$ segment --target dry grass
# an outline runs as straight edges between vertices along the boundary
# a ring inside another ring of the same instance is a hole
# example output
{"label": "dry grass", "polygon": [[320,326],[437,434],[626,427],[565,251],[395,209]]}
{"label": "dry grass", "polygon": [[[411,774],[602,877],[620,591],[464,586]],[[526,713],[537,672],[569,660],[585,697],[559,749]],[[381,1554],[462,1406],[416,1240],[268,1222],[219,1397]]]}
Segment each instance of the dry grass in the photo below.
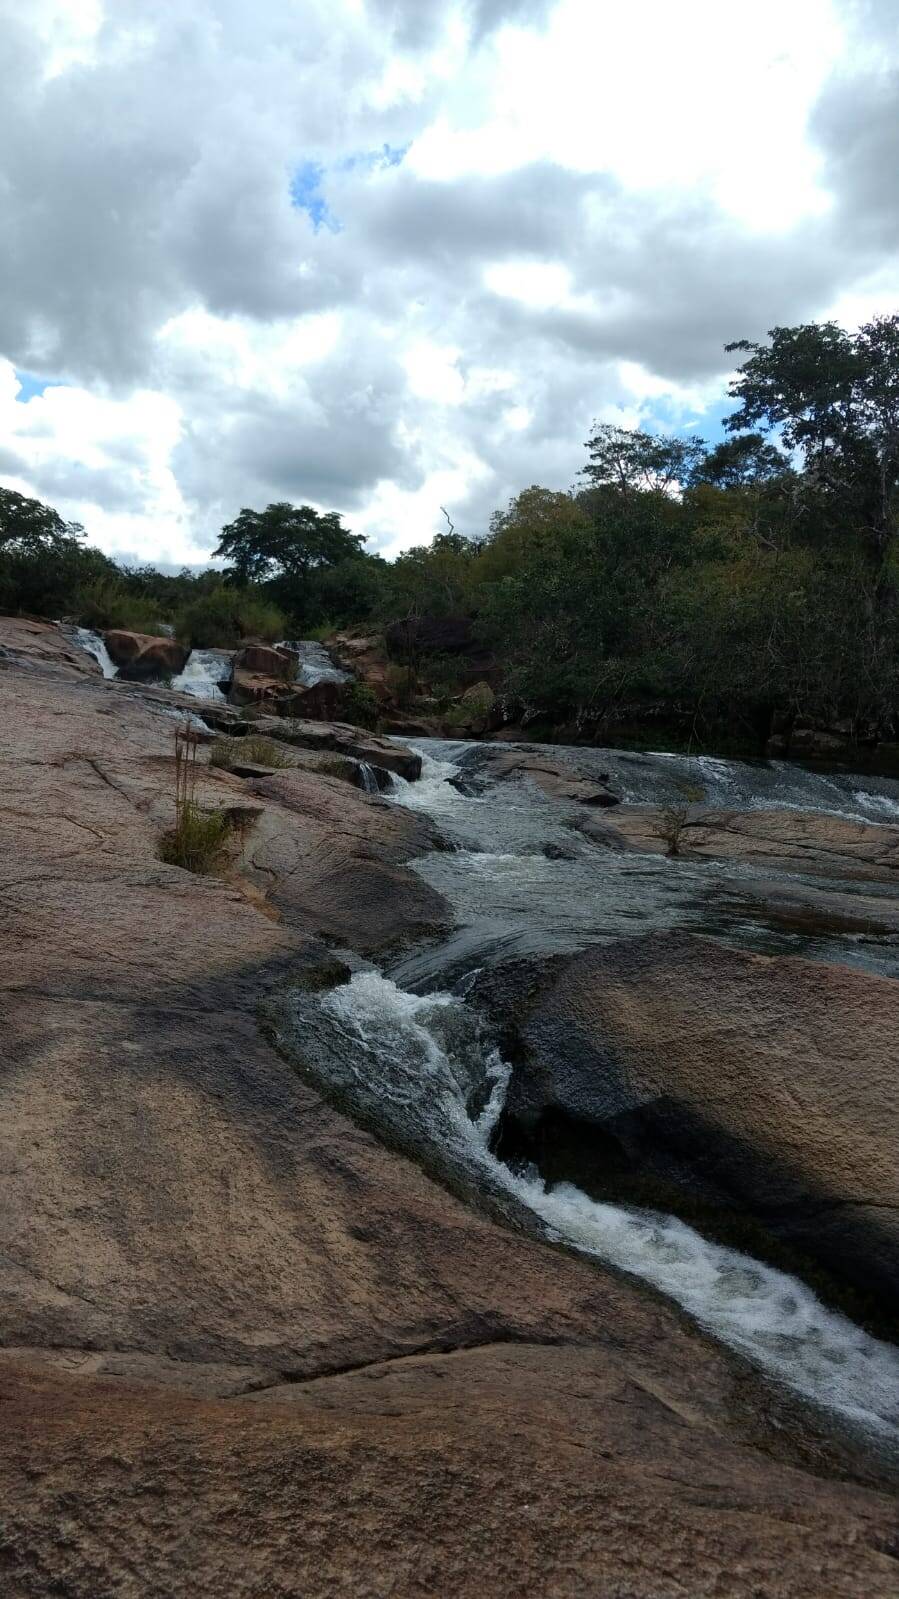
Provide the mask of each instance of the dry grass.
{"label": "dry grass", "polygon": [[214,742],[210,755],[210,765],[225,769],[233,764],[252,764],[278,769],[288,768],[296,764],[291,754],[282,744],[263,735],[249,734],[240,738],[219,738]]}

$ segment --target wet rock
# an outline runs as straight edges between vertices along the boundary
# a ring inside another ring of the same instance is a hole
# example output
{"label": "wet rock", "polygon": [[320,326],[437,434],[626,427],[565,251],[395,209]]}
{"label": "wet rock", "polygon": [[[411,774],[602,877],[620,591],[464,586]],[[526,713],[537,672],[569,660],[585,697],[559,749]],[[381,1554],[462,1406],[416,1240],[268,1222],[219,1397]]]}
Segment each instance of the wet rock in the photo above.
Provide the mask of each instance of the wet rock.
{"label": "wet rock", "polygon": [[260,675],[287,683],[292,683],[296,669],[296,657],[291,651],[257,643],[249,643],[237,652],[234,658],[234,669],[254,675]]}
{"label": "wet rock", "polygon": [[561,800],[571,800],[588,806],[602,808],[617,806],[621,800],[607,787],[604,779],[581,777],[569,763],[542,753],[516,749],[511,752],[494,752],[484,770],[493,782],[509,778],[526,777],[533,781],[548,797]]}
{"label": "wet rock", "polygon": [[291,693],[279,706],[280,714],[296,718],[323,721],[333,721],[339,718],[341,704],[344,696],[342,684],[331,681],[323,681],[308,687],[295,687]]}
{"label": "wet rock", "polygon": [[722,1201],[744,1207],[770,1230],[897,1311],[899,1305],[899,987],[891,980],[821,963],[743,954],[698,936],[660,933],[589,951],[562,963],[522,1029],[526,1058],[516,1067],[507,1103],[509,1115],[532,1128],[549,1114],[561,1116],[595,1136],[598,1169],[613,1147],[626,1165],[714,1205]]}
{"label": "wet rock", "polygon": [[103,635],[105,644],[110,657],[119,670],[119,675],[123,680],[138,681],[151,681],[178,675],[183,671],[189,657],[189,650],[171,638],[145,635],[125,630],[111,630]]}
{"label": "wet rock", "polygon": [[255,729],[290,744],[318,751],[332,751],[375,766],[379,766],[410,781],[416,781],[421,775],[421,757],[413,751],[384,737],[341,722],[323,722],[293,718],[261,718],[254,722]]}

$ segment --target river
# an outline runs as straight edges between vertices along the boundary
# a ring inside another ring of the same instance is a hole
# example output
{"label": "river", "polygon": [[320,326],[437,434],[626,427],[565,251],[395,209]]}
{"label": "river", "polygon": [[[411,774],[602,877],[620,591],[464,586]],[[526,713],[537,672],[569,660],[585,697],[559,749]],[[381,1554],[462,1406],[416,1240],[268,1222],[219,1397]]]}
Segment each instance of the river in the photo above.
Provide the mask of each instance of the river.
{"label": "river", "polygon": [[[798,1279],[707,1238],[674,1216],[593,1200],[569,1183],[546,1186],[535,1169],[510,1168],[492,1152],[491,1136],[502,1110],[510,1072],[484,1019],[467,998],[480,969],[507,960],[576,950],[593,943],[675,926],[712,933],[742,947],[776,949],[850,961],[893,976],[899,972],[896,936],[809,935],[772,931],[762,912],[773,874],[739,866],[618,853],[594,844],[577,829],[578,806],[547,800],[531,782],[496,783],[484,774],[487,746],[422,740],[423,774],[418,784],[394,780],[391,800],[435,818],[451,847],[414,862],[415,869],[450,901],[458,924],[450,936],[403,955],[382,971],[357,961],[349,981],[323,995],[298,994],[291,999],[284,1040],[348,1110],[476,1202],[480,1198],[510,1221],[641,1279],[673,1300],[703,1328],[776,1381],[853,1425],[899,1444],[899,1353],[826,1306]],[[887,779],[810,773],[783,763],[753,765],[691,757],[582,750],[561,751],[583,770],[608,774],[611,787],[632,803],[667,803],[692,784],[711,806],[812,809],[875,823],[899,819],[899,782]],[[783,891],[822,891],[822,884],[781,872]],[[890,897],[890,889],[864,884],[865,900]],[[860,884],[827,882],[825,891],[858,892]]]}

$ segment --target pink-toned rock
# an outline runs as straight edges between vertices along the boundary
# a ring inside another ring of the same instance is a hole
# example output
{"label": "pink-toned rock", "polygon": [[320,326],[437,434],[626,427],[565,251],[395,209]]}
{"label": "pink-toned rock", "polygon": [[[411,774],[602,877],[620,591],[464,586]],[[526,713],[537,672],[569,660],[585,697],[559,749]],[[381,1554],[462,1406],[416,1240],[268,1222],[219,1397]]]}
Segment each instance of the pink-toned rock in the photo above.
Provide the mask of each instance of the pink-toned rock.
{"label": "pink-toned rock", "polygon": [[145,635],[130,631],[116,629],[104,633],[104,639],[109,656],[118,668],[120,677],[136,681],[146,681],[179,674],[183,671],[189,656],[189,650],[172,638]]}
{"label": "pink-toned rock", "polygon": [[296,668],[296,657],[289,651],[259,643],[247,643],[237,652],[234,659],[235,670],[240,670],[252,674],[259,674],[288,683],[292,682]]}

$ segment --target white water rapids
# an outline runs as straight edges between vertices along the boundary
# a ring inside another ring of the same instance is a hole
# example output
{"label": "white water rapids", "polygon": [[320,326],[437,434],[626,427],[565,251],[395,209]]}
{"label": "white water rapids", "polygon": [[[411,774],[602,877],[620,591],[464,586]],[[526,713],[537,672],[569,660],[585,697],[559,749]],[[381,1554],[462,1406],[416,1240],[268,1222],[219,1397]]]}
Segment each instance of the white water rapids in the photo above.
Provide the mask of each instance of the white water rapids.
{"label": "white water rapids", "polygon": [[380,1099],[385,1119],[417,1124],[421,1144],[438,1149],[459,1170],[480,1175],[485,1189],[504,1191],[541,1219],[547,1237],[636,1276],[673,1299],[712,1335],[803,1396],[866,1428],[899,1439],[899,1353],[822,1305],[806,1285],[778,1270],[708,1240],[674,1217],[594,1201],[569,1183],[547,1189],[536,1172],[514,1173],[490,1152],[490,1136],[503,1105],[510,1070],[493,1047],[485,1043],[462,999],[446,993],[415,996],[378,973],[365,971],[325,996],[320,1008],[340,1032],[344,1054],[350,1044],[359,1103],[369,1109]]}

